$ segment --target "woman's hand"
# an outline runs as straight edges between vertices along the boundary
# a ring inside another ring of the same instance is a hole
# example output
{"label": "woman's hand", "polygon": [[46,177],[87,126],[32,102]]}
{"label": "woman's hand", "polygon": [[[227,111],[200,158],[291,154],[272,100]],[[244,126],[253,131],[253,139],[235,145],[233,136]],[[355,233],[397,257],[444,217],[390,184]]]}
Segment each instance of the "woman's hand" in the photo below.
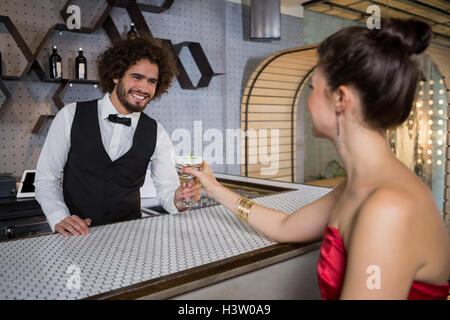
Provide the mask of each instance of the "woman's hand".
{"label": "woman's hand", "polygon": [[200,182],[205,189],[208,196],[215,199],[215,193],[217,189],[221,187],[221,186],[217,181],[210,166],[208,165],[206,161],[202,161],[202,168],[199,170],[194,169],[193,167],[189,167],[183,168],[183,172],[185,172],[194,175]]}

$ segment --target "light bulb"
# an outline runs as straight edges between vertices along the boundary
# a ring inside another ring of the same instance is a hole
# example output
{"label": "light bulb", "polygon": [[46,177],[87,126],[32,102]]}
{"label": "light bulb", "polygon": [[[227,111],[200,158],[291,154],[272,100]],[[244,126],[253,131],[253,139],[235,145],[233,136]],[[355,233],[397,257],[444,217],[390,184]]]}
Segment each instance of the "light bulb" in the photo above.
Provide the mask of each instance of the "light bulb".
{"label": "light bulb", "polygon": [[430,148],[428,151],[427,149],[427,154],[431,155],[432,154],[432,150]]}
{"label": "light bulb", "polygon": [[434,81],[433,80],[429,80],[429,84],[432,85],[434,84]]}
{"label": "light bulb", "polygon": [[438,120],[438,124],[441,125],[443,124],[443,120]]}
{"label": "light bulb", "polygon": [[444,90],[442,89],[440,89],[439,92],[439,94],[444,94]]}
{"label": "light bulb", "polygon": [[438,109],[438,114],[441,115],[445,114],[444,113],[444,112],[441,108],[439,111]]}
{"label": "light bulb", "polygon": [[442,140],[438,140],[437,143],[438,145],[442,145],[443,141],[442,143]]}
{"label": "light bulb", "polygon": [[428,134],[431,135],[432,135],[433,131],[432,133],[432,130],[428,130]]}
{"label": "light bulb", "polygon": [[442,163],[442,161],[440,160],[438,160],[436,161],[437,165],[441,165]]}
{"label": "light bulb", "polygon": [[433,94],[433,90],[429,90],[429,94],[432,95]]}
{"label": "light bulb", "polygon": [[442,155],[442,151],[441,150],[437,150],[437,154],[440,155]]}
{"label": "light bulb", "polygon": [[431,110],[429,110],[428,113],[429,115],[433,115],[433,111]]}
{"label": "light bulb", "polygon": [[441,98],[439,101],[440,106],[441,105],[445,103],[444,102]]}
{"label": "light bulb", "polygon": [[429,158],[427,161],[427,164],[431,164],[432,162]]}
{"label": "light bulb", "polygon": [[428,140],[427,143],[427,144],[431,145],[432,144],[432,140]]}
{"label": "light bulb", "polygon": [[428,103],[429,105],[433,105],[433,100],[429,100]]}

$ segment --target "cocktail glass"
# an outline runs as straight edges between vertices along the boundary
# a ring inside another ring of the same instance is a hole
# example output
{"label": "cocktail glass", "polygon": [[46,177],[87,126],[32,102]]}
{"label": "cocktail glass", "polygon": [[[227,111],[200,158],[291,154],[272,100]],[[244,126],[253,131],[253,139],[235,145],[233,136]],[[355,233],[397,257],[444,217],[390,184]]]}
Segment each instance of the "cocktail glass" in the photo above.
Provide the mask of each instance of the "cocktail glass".
{"label": "cocktail glass", "polygon": [[[177,156],[174,158],[175,162],[176,170],[180,179],[180,182],[184,190],[184,182],[187,186],[189,182],[196,179],[194,175],[183,172],[182,168],[192,167],[196,169],[201,169],[203,160],[202,157],[194,156]],[[190,208],[198,206],[198,202],[194,202],[191,198],[185,198],[185,199],[176,203],[177,207],[188,207]]]}

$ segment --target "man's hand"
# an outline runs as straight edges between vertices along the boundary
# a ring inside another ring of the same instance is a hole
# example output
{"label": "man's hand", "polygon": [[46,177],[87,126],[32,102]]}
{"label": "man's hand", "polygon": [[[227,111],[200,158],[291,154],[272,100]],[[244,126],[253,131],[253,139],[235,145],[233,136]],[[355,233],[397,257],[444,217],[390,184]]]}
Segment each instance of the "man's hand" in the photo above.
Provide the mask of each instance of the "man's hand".
{"label": "man's hand", "polygon": [[66,218],[55,225],[55,231],[61,234],[66,237],[70,234],[77,236],[80,235],[85,235],[89,233],[89,227],[92,221],[88,218],[83,220],[79,217],[75,215],[70,215],[72,216]]}
{"label": "man's hand", "polygon": [[[183,183],[185,184],[179,186],[177,190],[175,191],[175,195],[174,202],[175,204],[182,201],[187,198],[190,198],[195,202],[199,201],[201,197],[201,192],[202,192],[201,188],[202,186],[200,182],[196,179],[192,179],[189,183]],[[184,210],[188,208],[186,207],[180,207],[176,206],[179,211],[183,211]]]}

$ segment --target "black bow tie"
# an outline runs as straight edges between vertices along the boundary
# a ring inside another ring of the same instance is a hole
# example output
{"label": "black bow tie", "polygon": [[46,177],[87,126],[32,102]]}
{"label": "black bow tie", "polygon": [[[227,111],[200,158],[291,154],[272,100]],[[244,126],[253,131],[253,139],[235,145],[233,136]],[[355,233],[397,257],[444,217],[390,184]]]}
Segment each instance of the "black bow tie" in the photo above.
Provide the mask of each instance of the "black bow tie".
{"label": "black bow tie", "polygon": [[122,124],[127,126],[131,126],[131,119],[129,118],[123,117],[119,117],[115,114],[111,114],[108,116],[108,120],[112,122]]}

